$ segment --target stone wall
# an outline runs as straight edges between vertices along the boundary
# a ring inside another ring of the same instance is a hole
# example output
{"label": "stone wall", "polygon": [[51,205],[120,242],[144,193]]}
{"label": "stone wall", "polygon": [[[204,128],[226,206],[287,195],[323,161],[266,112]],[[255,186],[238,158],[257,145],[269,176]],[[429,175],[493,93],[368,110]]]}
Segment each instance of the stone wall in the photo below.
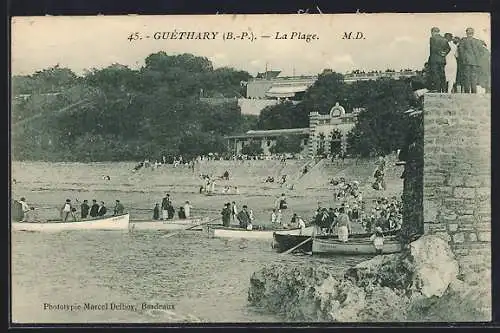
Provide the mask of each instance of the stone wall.
{"label": "stone wall", "polygon": [[462,267],[477,264],[476,257],[481,257],[487,264],[491,258],[491,218],[490,185],[491,170],[490,155],[490,119],[491,107],[489,94],[426,94],[424,98],[424,224],[425,234],[438,234],[449,242]]}

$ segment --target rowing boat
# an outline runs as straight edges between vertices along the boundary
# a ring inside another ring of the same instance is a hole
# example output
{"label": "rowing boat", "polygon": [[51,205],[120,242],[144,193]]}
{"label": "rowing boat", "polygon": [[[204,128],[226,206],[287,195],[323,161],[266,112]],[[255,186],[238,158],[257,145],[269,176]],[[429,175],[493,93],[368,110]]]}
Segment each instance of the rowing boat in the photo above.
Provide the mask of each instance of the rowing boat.
{"label": "rowing boat", "polygon": [[208,233],[209,237],[224,238],[239,238],[252,239],[273,240],[273,233],[277,231],[288,232],[293,233],[300,234],[301,228],[287,229],[282,229],[278,230],[274,229],[268,230],[259,230],[255,229],[251,230],[247,230],[236,226],[231,227],[216,226],[212,225],[208,225]]}
{"label": "rowing boat", "polygon": [[[282,252],[295,246],[306,240],[308,238],[312,236],[312,231],[309,229],[314,227],[308,227],[304,233],[300,235],[295,232],[279,231],[274,232],[273,237],[273,248],[277,248],[278,252]],[[308,242],[296,249],[296,251],[311,252],[312,250],[312,242]],[[369,238],[371,235],[371,233],[363,233],[361,234],[353,234],[349,235],[349,239]],[[315,237],[318,239],[338,239],[337,235],[320,235]],[[384,233],[385,236],[389,236],[397,234],[399,230],[391,230]]]}
{"label": "rowing boat", "polygon": [[147,230],[154,231],[167,230],[167,231],[188,229],[192,230],[201,231],[204,227],[203,225],[211,220],[208,218],[192,218],[183,220],[180,219],[176,220],[168,220],[164,221],[154,220],[135,220],[130,222],[129,227],[130,225],[129,231],[141,230]]}
{"label": "rowing boat", "polygon": [[[333,239],[313,238],[312,243],[312,254],[332,254],[365,255],[376,254],[376,250],[372,241],[368,238],[354,238],[350,239],[346,242],[342,242],[337,239]],[[401,251],[401,244],[397,237],[385,237],[382,253],[384,254],[397,253]]]}
{"label": "rowing boat", "polygon": [[27,231],[50,232],[54,232],[74,230],[128,230],[129,224],[129,213],[121,215],[101,218],[74,222],[12,222],[11,227],[12,231]]}

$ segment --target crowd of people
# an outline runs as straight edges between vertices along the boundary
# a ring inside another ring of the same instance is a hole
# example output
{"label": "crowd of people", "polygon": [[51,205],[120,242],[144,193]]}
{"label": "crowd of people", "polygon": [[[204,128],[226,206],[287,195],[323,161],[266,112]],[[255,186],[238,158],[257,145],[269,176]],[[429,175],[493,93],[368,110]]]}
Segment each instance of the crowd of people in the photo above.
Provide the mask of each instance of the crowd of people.
{"label": "crowd of people", "polygon": [[[88,200],[85,199],[80,205],[80,214],[77,213],[77,206],[73,204],[71,199],[66,199],[62,206],[59,208],[61,222],[72,222],[103,217],[108,213],[104,201],[97,202],[97,200],[92,200],[92,205],[89,205]],[[14,200],[13,207],[13,216],[15,220],[26,222],[38,222],[38,218],[36,210],[34,206],[27,203],[26,198],[23,197],[19,200]],[[120,200],[116,200],[113,212],[113,216],[124,214],[125,209]],[[79,202],[78,198],[76,201]]]}
{"label": "crowd of people", "polygon": [[[166,193],[165,197],[162,198],[161,207],[159,203],[155,203],[155,207],[153,209],[153,220],[170,220],[174,219],[175,214],[175,210],[172,199],[169,193]],[[178,212],[178,219],[189,219],[191,216],[191,211],[193,207],[189,201],[185,201],[183,205],[179,207]]]}
{"label": "crowd of people", "polygon": [[446,33],[442,36],[439,28],[433,27],[431,30],[429,59],[426,65],[426,71],[428,71],[429,77],[428,87],[431,92],[439,92],[478,93],[480,88],[487,92],[490,90],[490,53],[485,42],[474,37],[474,29],[469,27],[465,30],[466,37],[453,36],[451,33]]}

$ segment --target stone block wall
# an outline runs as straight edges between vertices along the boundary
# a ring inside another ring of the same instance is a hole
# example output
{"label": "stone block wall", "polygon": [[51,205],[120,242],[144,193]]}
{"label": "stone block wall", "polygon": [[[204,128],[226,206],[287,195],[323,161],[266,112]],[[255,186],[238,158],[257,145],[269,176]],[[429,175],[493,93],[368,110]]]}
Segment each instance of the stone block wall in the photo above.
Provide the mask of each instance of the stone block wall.
{"label": "stone block wall", "polygon": [[438,234],[450,243],[460,262],[471,262],[466,257],[478,255],[490,257],[491,253],[491,204],[490,200],[491,184],[491,168],[490,121],[491,107],[489,94],[425,94],[424,99],[424,221],[425,234]]}

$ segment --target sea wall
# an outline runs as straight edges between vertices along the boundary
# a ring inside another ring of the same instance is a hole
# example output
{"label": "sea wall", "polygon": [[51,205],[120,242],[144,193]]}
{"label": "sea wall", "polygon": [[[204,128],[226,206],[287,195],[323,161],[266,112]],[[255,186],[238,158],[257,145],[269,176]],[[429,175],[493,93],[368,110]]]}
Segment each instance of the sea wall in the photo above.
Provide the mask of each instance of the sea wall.
{"label": "sea wall", "polygon": [[491,188],[490,137],[490,121],[491,107],[489,94],[425,94],[424,99],[424,225],[425,234],[437,234],[449,243],[461,266],[461,273],[470,275],[478,272],[491,262],[491,211],[490,192]]}
{"label": "sea wall", "polygon": [[[458,263],[448,243],[437,235],[426,235],[410,244],[407,250],[399,254],[376,256],[349,269],[339,275],[338,268],[333,265],[319,264],[315,267],[306,267],[294,264],[278,264],[270,265],[254,273],[251,278],[248,299],[250,305],[278,315],[286,317],[288,321],[334,322],[380,322],[443,321],[455,322],[491,320],[491,299],[490,286],[478,283],[469,283],[460,278]],[[478,281],[485,276],[477,276]]]}

